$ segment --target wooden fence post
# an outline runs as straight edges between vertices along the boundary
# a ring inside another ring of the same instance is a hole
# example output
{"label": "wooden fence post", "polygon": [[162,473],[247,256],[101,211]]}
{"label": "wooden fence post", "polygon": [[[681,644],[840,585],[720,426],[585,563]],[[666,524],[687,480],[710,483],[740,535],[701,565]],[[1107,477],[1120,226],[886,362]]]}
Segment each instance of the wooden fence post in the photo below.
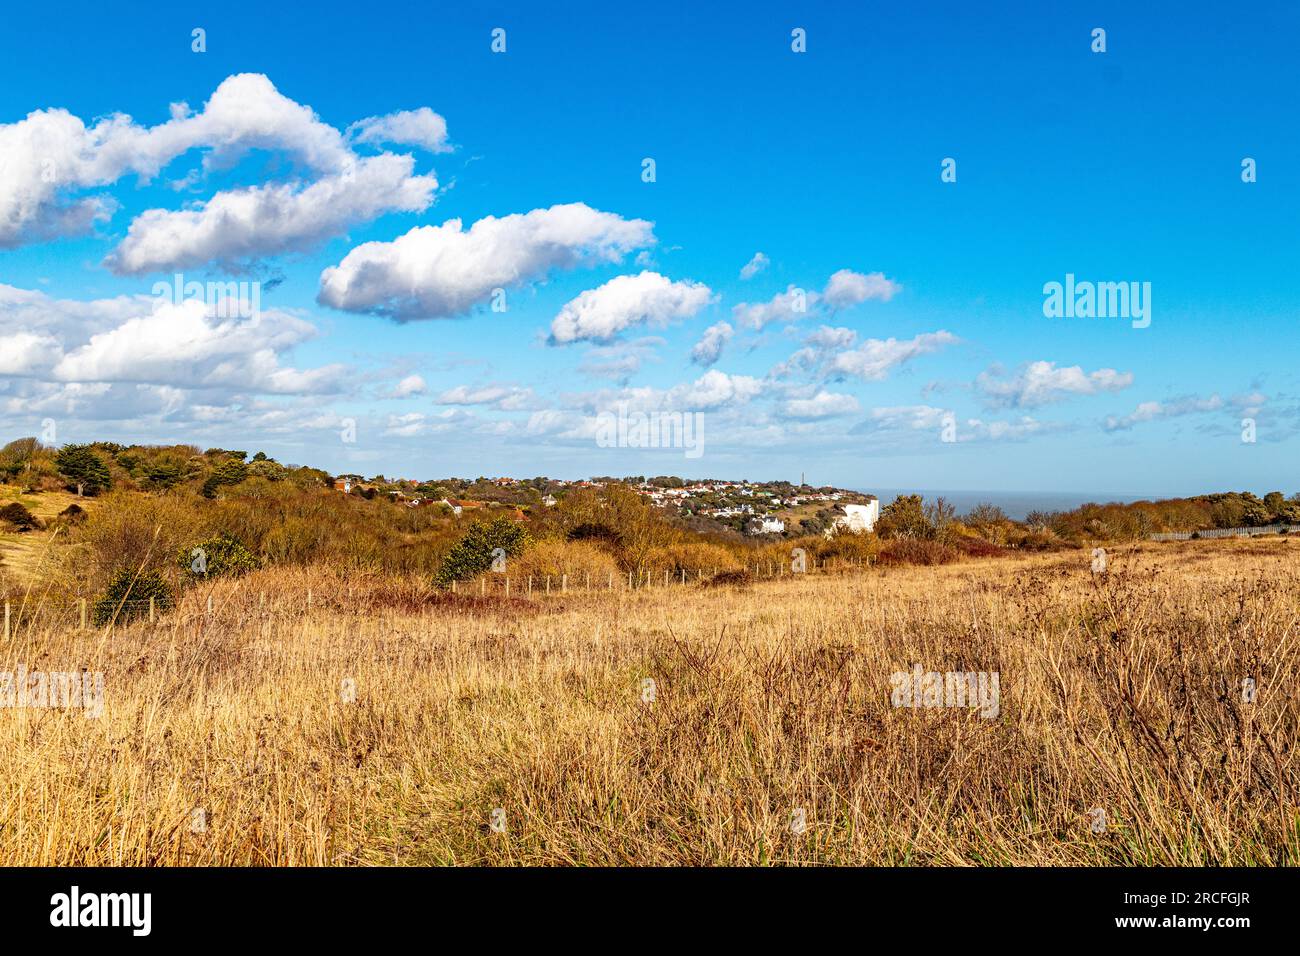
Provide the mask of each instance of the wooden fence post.
{"label": "wooden fence post", "polygon": [[87,626],[87,600],[84,598],[78,600],[79,607],[80,629],[84,631]]}
{"label": "wooden fence post", "polygon": [[614,573],[610,572],[608,582],[608,590],[612,591],[613,587],[613,574]]}
{"label": "wooden fence post", "polygon": [[480,578],[480,592],[481,596],[485,596],[486,590],[486,578]]}
{"label": "wooden fence post", "polygon": [[508,576],[505,580],[505,597],[508,599],[510,595],[510,580]]}
{"label": "wooden fence post", "polygon": [[451,590],[454,595],[457,591],[457,581],[453,578],[451,582]]}
{"label": "wooden fence post", "polygon": [[155,622],[155,597],[150,595],[149,602],[148,619],[151,624]]}
{"label": "wooden fence post", "polygon": [[561,581],[561,593],[567,593],[567,574],[563,574]]}
{"label": "wooden fence post", "polygon": [[545,578],[545,592],[548,596],[550,592],[550,577],[548,574]]}
{"label": "wooden fence post", "polygon": [[11,616],[11,608],[10,604],[7,600],[4,605],[4,639],[7,644],[10,640],[11,630],[10,620]]}
{"label": "wooden fence post", "polygon": [[528,578],[527,593],[530,597],[531,595],[533,584],[533,577],[530,575]]}

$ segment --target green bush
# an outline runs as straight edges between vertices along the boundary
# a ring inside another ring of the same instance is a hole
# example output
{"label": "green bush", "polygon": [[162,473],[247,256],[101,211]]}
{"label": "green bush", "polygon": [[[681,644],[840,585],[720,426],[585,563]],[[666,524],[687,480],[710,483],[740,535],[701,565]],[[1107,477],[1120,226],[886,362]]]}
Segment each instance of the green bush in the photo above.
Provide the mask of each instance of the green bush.
{"label": "green bush", "polygon": [[56,462],[58,473],[65,478],[69,486],[76,489],[78,496],[86,494],[94,495],[111,487],[112,481],[110,472],[100,455],[88,445],[66,445],[57,453]]}
{"label": "green bush", "polygon": [[249,471],[242,459],[230,458],[218,465],[202,484],[202,495],[207,498],[214,498],[220,486],[234,485],[239,484],[248,478]]}
{"label": "green bush", "polygon": [[468,580],[491,569],[495,549],[502,548],[508,557],[515,557],[522,553],[532,542],[525,528],[511,518],[499,517],[489,522],[477,521],[472,524],[466,533],[448,552],[435,577],[435,584],[448,588],[453,581]]}
{"label": "green bush", "polygon": [[182,570],[192,578],[206,578],[226,576],[237,576],[260,568],[260,560],[236,538],[223,534],[208,539],[188,548],[183,548],[178,554],[178,562]]}
{"label": "green bush", "polygon": [[93,607],[93,621],[96,626],[104,626],[115,619],[119,624],[148,613],[148,600],[153,597],[157,611],[167,610],[173,606],[171,590],[161,575],[156,572],[145,572],[136,577],[135,571],[127,569],[119,572],[111,581],[104,595]]}
{"label": "green bush", "polygon": [[929,539],[934,537],[934,528],[926,515],[920,495],[901,495],[896,497],[895,501],[882,509],[875,531],[882,539]]}

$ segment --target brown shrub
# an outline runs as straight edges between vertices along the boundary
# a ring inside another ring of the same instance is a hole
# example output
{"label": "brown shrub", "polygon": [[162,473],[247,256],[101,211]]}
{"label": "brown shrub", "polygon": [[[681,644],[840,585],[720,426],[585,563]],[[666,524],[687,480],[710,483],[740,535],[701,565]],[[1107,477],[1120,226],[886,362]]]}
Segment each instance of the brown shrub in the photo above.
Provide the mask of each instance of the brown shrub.
{"label": "brown shrub", "polygon": [[881,551],[881,542],[878,536],[873,533],[862,533],[842,532],[834,535],[829,539],[816,539],[816,553],[819,560],[837,560],[852,564],[868,564],[875,560]]}
{"label": "brown shrub", "polygon": [[702,586],[707,588],[747,586],[753,582],[753,576],[749,571],[742,568],[733,570],[719,572],[702,582]]}
{"label": "brown shrub", "polygon": [[100,589],[115,575],[124,570],[160,570],[174,577],[174,556],[183,548],[207,536],[211,529],[200,506],[179,496],[144,496],[124,491],[113,491],[102,497],[98,505],[76,531],[77,540],[86,546],[90,555],[90,567],[87,571],[93,589]]}
{"label": "brown shrub", "polygon": [[704,542],[679,541],[668,545],[652,549],[647,556],[646,566],[653,580],[659,580],[667,571],[671,577],[678,577],[684,570],[689,577],[718,572],[734,571],[742,568],[742,563],[731,550],[721,545]]}
{"label": "brown shrub", "polygon": [[57,516],[69,524],[77,524],[85,520],[87,512],[82,507],[74,503],[61,511]]}
{"label": "brown shrub", "polygon": [[566,541],[549,537],[537,542],[520,556],[508,560],[506,576],[519,581],[533,576],[539,581],[549,577],[558,582],[566,574],[571,585],[576,587],[586,583],[588,574],[593,585],[606,586],[611,574],[617,582],[622,576],[618,563],[611,554],[599,545],[588,540]]}
{"label": "brown shrub", "polygon": [[1014,546],[1022,550],[1036,552],[1057,550],[1062,548],[1066,545],[1051,529],[1041,529],[1028,532],[1013,541]]}
{"label": "brown shrub", "polygon": [[0,527],[8,527],[21,533],[41,528],[41,523],[25,506],[18,502],[13,502],[0,508]]}
{"label": "brown shrub", "polygon": [[960,553],[953,548],[933,540],[914,538],[895,539],[881,550],[877,560],[880,565],[934,565],[950,563],[957,560]]}
{"label": "brown shrub", "polygon": [[[1006,549],[989,541],[982,537],[961,536],[953,540],[952,545],[962,553],[970,557],[991,557],[1002,556],[1008,553]],[[934,562],[914,562],[918,563],[936,563]]]}

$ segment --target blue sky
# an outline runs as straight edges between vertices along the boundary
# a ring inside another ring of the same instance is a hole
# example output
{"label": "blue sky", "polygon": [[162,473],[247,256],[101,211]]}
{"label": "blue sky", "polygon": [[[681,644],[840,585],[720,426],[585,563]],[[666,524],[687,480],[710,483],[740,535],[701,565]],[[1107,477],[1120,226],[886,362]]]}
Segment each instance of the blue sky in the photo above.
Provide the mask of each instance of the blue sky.
{"label": "blue sky", "polygon": [[[127,14],[92,4],[10,10],[0,52],[0,438],[39,433],[53,421],[58,440],[177,441],[265,450],[283,460],[385,475],[683,474],[798,479],[852,486],[1182,494],[1221,489],[1294,490],[1300,414],[1295,341],[1297,90],[1290,47],[1300,15],[1286,3],[1237,11],[1211,4],[879,4],[745,4],[743,14],[667,2],[622,13],[600,4],[377,5],[299,12],[229,2]],[[1151,283],[1151,320],[1044,317],[1043,286],[1070,273],[1082,280]],[[703,452],[600,446],[593,423],[618,411],[703,414]],[[188,279],[261,282],[258,319],[156,308],[151,287],[179,271]],[[793,286],[812,297],[803,313],[778,298]],[[505,29],[506,52],[492,53],[492,29]],[[192,52],[192,29],[206,30],[206,52]],[[1256,160],[1257,182],[1241,181],[1245,157]],[[793,29],[806,30],[806,53],[791,50]],[[941,181],[943,159],[956,160],[956,182]],[[1106,52],[1092,52],[1094,27],[1105,29]],[[491,238],[465,239],[488,216]],[[493,288],[504,289],[505,312],[491,310]],[[655,182],[643,182],[643,159],[654,158]],[[758,252],[764,267],[740,277]]]}

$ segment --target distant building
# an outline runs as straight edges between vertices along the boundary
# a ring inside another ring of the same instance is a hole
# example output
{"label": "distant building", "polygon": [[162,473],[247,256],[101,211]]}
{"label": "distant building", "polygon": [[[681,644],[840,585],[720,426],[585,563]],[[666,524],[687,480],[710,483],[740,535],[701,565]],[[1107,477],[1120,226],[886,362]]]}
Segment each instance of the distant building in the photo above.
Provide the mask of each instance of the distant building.
{"label": "distant building", "polygon": [[557,504],[557,500],[552,494],[547,494],[542,500],[543,505],[547,507],[552,507]]}
{"label": "distant building", "polygon": [[847,504],[840,506],[844,514],[836,518],[833,525],[835,529],[857,533],[871,532],[879,518],[880,511],[878,499],[872,498],[867,505]]}
{"label": "distant building", "polygon": [[785,524],[783,520],[772,516],[763,516],[750,522],[747,529],[749,534],[774,534],[783,533],[785,529]]}
{"label": "distant building", "polygon": [[340,478],[334,480],[334,489],[350,495],[353,486],[350,479]]}

